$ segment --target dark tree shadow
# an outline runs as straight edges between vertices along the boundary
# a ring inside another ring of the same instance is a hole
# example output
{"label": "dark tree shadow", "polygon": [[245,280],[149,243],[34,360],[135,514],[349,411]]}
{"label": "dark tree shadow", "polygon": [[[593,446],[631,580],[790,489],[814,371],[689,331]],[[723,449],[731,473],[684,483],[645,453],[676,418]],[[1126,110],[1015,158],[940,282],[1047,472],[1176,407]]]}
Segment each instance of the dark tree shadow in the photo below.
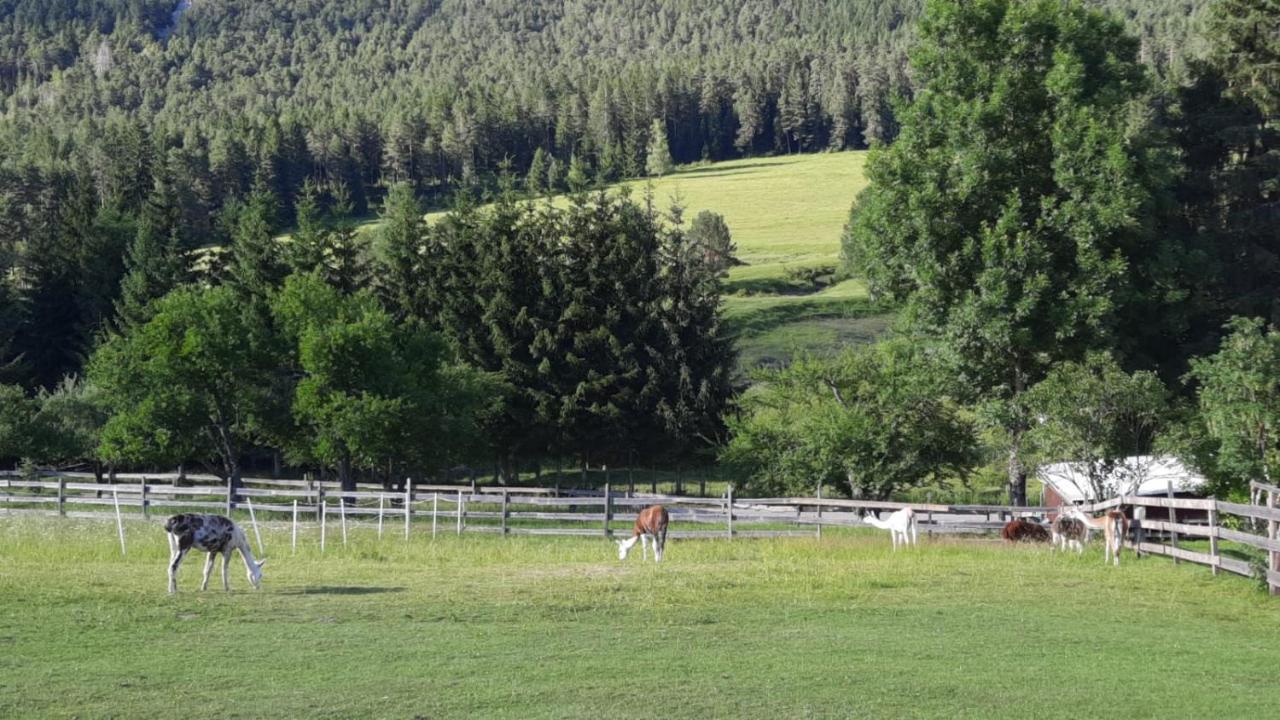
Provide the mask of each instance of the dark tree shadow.
{"label": "dark tree shadow", "polygon": [[281,590],[279,594],[290,595],[366,595],[403,592],[405,587],[351,586],[309,586],[307,587]]}

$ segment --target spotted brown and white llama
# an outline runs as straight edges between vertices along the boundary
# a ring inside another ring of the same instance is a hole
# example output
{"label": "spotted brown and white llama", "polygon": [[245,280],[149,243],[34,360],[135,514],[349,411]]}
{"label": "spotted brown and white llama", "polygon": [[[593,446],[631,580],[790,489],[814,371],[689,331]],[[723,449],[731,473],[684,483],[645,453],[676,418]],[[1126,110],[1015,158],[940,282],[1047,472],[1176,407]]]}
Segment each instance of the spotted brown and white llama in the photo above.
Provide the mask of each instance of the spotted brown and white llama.
{"label": "spotted brown and white llama", "polygon": [[910,508],[903,508],[890,514],[886,520],[880,520],[872,510],[863,519],[866,523],[878,528],[890,531],[893,548],[896,551],[900,545],[908,546],[918,544],[917,531],[917,523],[914,510]]}
{"label": "spotted brown and white llama", "polygon": [[1084,545],[1089,540],[1089,525],[1068,510],[1057,515],[1051,524],[1051,533],[1052,545],[1053,549],[1066,550],[1074,547],[1078,554],[1082,554]]}
{"label": "spotted brown and white llama", "polygon": [[222,553],[222,579],[225,591],[229,591],[228,568],[232,552],[238,550],[245,564],[249,583],[256,589],[260,587],[263,566],[266,560],[255,560],[244,531],[230,519],[219,515],[183,513],[170,517],[165,524],[171,552],[168,574],[170,594],[177,592],[176,575],[184,557],[193,548],[208,553],[200,589],[206,591],[216,555]]}
{"label": "spotted brown and white llama", "polygon": [[631,538],[618,541],[619,551],[619,559],[625,560],[629,551],[638,540],[642,545],[642,559],[647,560],[647,542],[653,542],[655,557],[655,562],[661,562],[664,553],[669,517],[668,511],[662,505],[655,505],[646,508],[638,514],[633,529],[633,534]]}

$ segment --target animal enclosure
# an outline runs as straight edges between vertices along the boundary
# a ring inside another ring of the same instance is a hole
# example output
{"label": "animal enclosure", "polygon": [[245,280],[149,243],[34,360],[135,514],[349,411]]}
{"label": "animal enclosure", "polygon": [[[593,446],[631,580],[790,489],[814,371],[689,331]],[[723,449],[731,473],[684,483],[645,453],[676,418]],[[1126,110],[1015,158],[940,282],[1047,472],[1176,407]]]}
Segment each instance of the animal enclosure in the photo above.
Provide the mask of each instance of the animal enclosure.
{"label": "animal enclosure", "polygon": [[[886,502],[814,497],[740,498],[730,485],[722,498],[700,498],[613,490],[609,485],[601,492],[499,486],[407,485],[403,492],[382,490],[379,485],[343,492],[335,483],[250,478],[236,491],[213,485],[176,486],[172,475],[119,475],[117,484],[83,482],[93,476],[52,473],[35,481],[0,475],[0,514],[28,514],[120,520],[123,515],[157,520],[171,511],[223,512],[239,516],[256,527],[257,522],[292,525],[291,550],[296,551],[298,527],[319,528],[320,549],[347,539],[349,528],[375,526],[379,534],[473,534],[628,537],[638,511],[654,503],[666,506],[671,513],[672,539],[822,536],[823,527],[866,527],[864,515],[912,508],[921,536],[999,534],[1008,521],[1046,516],[1060,508]],[[1276,508],[1278,488],[1254,482],[1255,503],[1243,504],[1216,500],[1128,496],[1077,507],[1086,512],[1159,510],[1167,519],[1145,519],[1134,525],[1124,549],[1208,566],[1214,574],[1224,571],[1265,581],[1273,594],[1280,594],[1280,508]],[[1179,522],[1179,511],[1197,511],[1211,521],[1205,524]],[[1250,561],[1248,552],[1265,553],[1263,562]],[[1244,550],[1229,553],[1227,544]],[[1237,518],[1230,528],[1224,519]],[[1207,540],[1207,549],[1194,545]]]}

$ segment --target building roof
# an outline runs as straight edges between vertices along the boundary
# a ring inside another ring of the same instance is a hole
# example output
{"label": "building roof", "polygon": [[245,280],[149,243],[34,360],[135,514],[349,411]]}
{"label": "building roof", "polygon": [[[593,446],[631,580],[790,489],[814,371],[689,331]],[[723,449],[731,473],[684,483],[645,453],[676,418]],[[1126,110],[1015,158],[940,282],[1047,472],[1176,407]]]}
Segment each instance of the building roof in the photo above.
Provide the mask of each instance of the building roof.
{"label": "building roof", "polygon": [[[1174,492],[1196,492],[1205,485],[1206,479],[1173,456],[1133,456],[1124,459],[1118,469],[1107,478],[1104,489],[1108,498],[1120,495],[1165,495],[1171,485]],[[1048,488],[1052,488],[1065,502],[1083,502],[1096,500],[1083,463],[1060,462],[1041,466],[1037,471],[1037,476]]]}

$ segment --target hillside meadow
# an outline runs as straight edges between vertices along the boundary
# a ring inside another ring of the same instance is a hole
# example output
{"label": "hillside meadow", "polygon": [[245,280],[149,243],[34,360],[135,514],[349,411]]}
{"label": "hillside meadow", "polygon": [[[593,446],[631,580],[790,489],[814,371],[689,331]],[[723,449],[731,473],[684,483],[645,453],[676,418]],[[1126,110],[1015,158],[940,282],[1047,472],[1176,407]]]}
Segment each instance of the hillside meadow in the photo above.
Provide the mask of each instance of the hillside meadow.
{"label": "hillside meadow", "polygon": [[152,717],[186,706],[210,717],[420,717],[567,718],[636,715],[670,718],[741,717],[1028,717],[1265,717],[1280,701],[1280,687],[1269,680],[1280,644],[1280,607],[1247,581],[1150,558],[1104,568],[1097,546],[1081,558],[983,540],[924,539],[918,549],[892,553],[886,536],[874,531],[829,532],[821,539],[671,541],[665,563],[619,562],[613,545],[602,538],[513,538],[416,534],[407,542],[393,531],[380,541],[370,526],[352,529],[348,548],[335,531],[323,556],[313,528],[300,538],[298,555],[290,556],[287,530],[267,532],[264,589],[249,591],[242,565],[232,565],[232,593],[197,591],[202,558],[192,555],[182,567],[178,596],[165,593],[166,542],[158,523],[128,522],[128,555],[122,558],[111,523],[10,517],[0,523],[0,717]]}

